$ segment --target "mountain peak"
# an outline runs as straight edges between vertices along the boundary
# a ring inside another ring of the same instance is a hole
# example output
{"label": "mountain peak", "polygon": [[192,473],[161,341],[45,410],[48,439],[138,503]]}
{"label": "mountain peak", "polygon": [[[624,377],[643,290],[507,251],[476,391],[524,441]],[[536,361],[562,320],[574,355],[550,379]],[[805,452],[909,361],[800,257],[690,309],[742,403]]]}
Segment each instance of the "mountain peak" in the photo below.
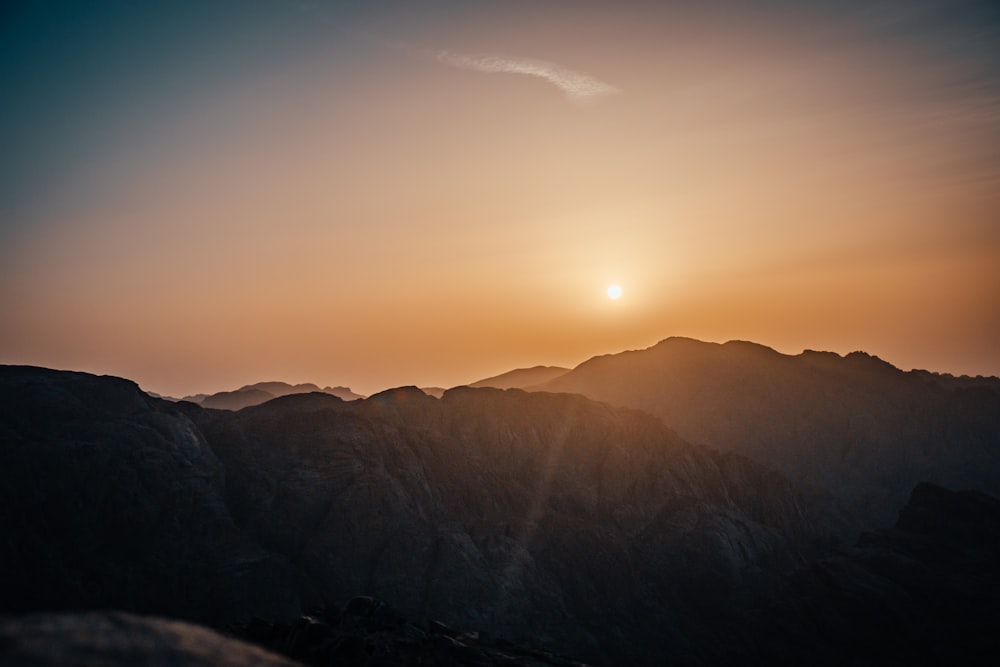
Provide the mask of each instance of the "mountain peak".
{"label": "mountain peak", "polygon": [[850,363],[857,364],[865,364],[871,367],[881,367],[898,371],[900,370],[890,363],[883,360],[879,357],[863,351],[855,351],[846,355],[842,358]]}
{"label": "mountain peak", "polygon": [[304,393],[321,391],[319,387],[312,383],[305,383],[294,385],[280,381],[266,381],[243,386],[238,391],[242,391],[254,389],[268,392],[276,396],[281,396],[293,393]]}
{"label": "mountain peak", "polygon": [[[687,345],[690,346],[702,346],[707,347],[720,345],[717,343],[702,341],[694,338],[682,336],[671,336],[661,340],[649,349],[662,347]],[[612,355],[604,355],[607,356],[614,356]]]}
{"label": "mountain peak", "polygon": [[367,402],[382,403],[390,403],[431,399],[436,400],[417,387],[412,385],[405,386],[387,389],[370,396],[366,400]]}

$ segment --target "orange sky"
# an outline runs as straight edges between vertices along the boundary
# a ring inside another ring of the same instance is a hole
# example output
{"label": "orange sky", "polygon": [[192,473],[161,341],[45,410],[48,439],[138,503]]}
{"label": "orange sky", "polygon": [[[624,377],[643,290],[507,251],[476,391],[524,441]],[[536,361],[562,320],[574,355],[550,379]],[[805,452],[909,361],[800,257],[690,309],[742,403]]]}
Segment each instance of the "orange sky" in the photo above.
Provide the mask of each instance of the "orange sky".
{"label": "orange sky", "polygon": [[[360,9],[263,3],[175,44],[173,23],[134,16],[89,16],[16,14],[6,29],[34,22],[110,43],[105,54],[118,68],[60,59],[34,41],[0,75],[21,104],[3,125],[6,200],[0,250],[0,360],[127,376],[152,391],[174,395],[221,390],[260,380],[344,384],[364,394],[403,384],[450,386],[536,363],[572,366],[591,356],[651,345],[672,334],[711,340],[749,339],[792,354],[806,348],[849,352],[861,348],[901,367],[1000,375],[1000,19],[990,3],[835,3],[791,4],[774,1],[752,11],[725,1],[709,12],[689,3],[432,3],[419,13],[400,5]],[[604,296],[610,282],[625,289],[618,302]],[[114,28],[127,18],[133,32],[126,42]],[[198,19],[194,3],[177,21]]]}

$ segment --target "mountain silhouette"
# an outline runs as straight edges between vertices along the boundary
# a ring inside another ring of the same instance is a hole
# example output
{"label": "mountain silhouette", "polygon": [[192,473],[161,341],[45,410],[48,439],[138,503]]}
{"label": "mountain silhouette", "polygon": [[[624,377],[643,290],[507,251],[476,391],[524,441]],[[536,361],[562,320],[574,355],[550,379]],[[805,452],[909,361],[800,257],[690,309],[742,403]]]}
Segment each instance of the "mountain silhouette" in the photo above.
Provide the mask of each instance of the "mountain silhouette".
{"label": "mountain silhouette", "polygon": [[233,410],[239,410],[245,407],[261,404],[277,397],[294,394],[318,392],[333,395],[345,400],[356,400],[364,397],[343,386],[321,388],[311,383],[306,383],[295,385],[277,381],[270,381],[246,385],[236,390],[220,392],[211,395],[199,394],[187,396],[180,400],[197,403],[207,408]]}
{"label": "mountain silhouette", "polygon": [[742,341],[714,344],[683,338],[669,338],[648,349],[593,358],[538,388],[542,390],[577,393],[616,405],[638,408],[657,416],[687,440],[750,457],[799,481],[826,489],[851,502],[861,525],[889,525],[916,483],[927,480],[951,488],[969,488],[1000,495],[1000,378],[959,378],[920,371],[903,372],[878,358],[858,351],[842,357],[834,353],[806,351],[798,355],[783,355],[767,347]]}

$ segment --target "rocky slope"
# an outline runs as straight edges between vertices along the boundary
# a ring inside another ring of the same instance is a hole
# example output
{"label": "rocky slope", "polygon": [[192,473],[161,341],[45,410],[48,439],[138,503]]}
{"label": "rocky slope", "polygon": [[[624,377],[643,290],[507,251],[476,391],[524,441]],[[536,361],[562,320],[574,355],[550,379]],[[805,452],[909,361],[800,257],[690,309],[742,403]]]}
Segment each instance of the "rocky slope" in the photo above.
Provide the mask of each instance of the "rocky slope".
{"label": "rocky slope", "polygon": [[362,592],[387,599],[407,615],[438,618],[457,627],[487,628],[507,638],[600,663],[642,662],[659,653],[676,652],[691,644],[703,608],[716,612],[749,588],[766,587],[810,552],[829,543],[840,524],[822,496],[797,489],[790,481],[745,459],[688,445],[647,414],[600,405],[581,397],[469,388],[452,389],[439,401],[412,387],[382,393],[356,404],[318,395],[287,397],[234,414],[192,410],[190,416],[212,444],[228,471],[227,499],[240,525],[266,548],[287,555],[314,583],[321,604]]}
{"label": "rocky slope", "polygon": [[134,383],[122,379],[25,367],[0,367],[0,527],[0,599],[3,612],[85,608],[119,608],[206,621],[240,617],[247,613],[290,614],[299,608],[293,567],[285,558],[265,551],[238,529],[224,500],[224,467],[198,429],[171,403],[146,396]]}
{"label": "rocky slope", "polygon": [[488,632],[472,631],[460,632],[438,621],[415,623],[408,620],[384,601],[368,596],[360,596],[350,599],[343,608],[329,607],[318,609],[291,622],[271,622],[257,618],[227,627],[228,633],[316,667],[352,667],[440,665],[467,665],[471,667],[588,667],[583,663],[547,652],[516,644]]}
{"label": "rocky slope", "polygon": [[[741,665],[805,664],[838,666],[847,664],[994,665],[1000,652],[1000,605],[1000,500],[975,492],[953,492],[924,482],[915,488],[894,527],[864,534],[854,547],[836,549],[805,563],[736,614],[712,617],[699,634],[706,636],[694,654],[660,654],[662,660],[680,664]],[[342,653],[343,642],[364,640],[376,651],[401,658],[399,664],[447,664],[457,659],[462,664],[506,665],[511,664],[566,665],[566,659],[517,646],[480,632],[460,633],[435,621],[420,629],[408,623],[386,604],[370,598],[355,598],[343,609],[333,609],[289,623],[271,624],[256,620],[233,629],[241,636],[316,666],[329,664],[330,651]]]}
{"label": "rocky slope", "polygon": [[970,488],[1000,494],[1000,380],[993,378],[955,378],[920,371],[904,372],[877,358],[860,352],[841,357],[833,353],[809,352],[789,357],[757,344],[735,341],[721,345],[671,337],[648,349],[598,357],[541,386],[543,390],[579,393],[611,404],[639,408],[659,417],[685,439],[749,457],[802,482],[822,487],[852,502],[861,526],[889,524],[915,484],[925,479],[952,488]]}
{"label": "rocky slope", "polygon": [[650,656],[696,650],[699,623],[753,588],[768,589],[779,576],[834,539],[838,519],[823,497],[797,488],[786,479],[747,460],[689,445],[647,414],[594,403],[581,397],[469,388],[451,390],[439,401],[414,388],[394,390],[352,403],[322,394],[291,395],[233,413],[152,399],[127,380],[8,366],[0,375],[4,541],[0,577],[6,610],[113,607],[217,622],[240,615],[288,616],[298,598],[305,605],[335,605],[358,594],[378,595],[413,618],[437,618],[458,628],[483,629],[520,643],[605,664],[650,662]]}
{"label": "rocky slope", "polygon": [[839,665],[850,664],[993,665],[1000,654],[1000,605],[1000,500],[974,491],[954,492],[925,482],[916,487],[893,527],[864,534],[856,546],[816,559],[790,576],[776,592],[745,617],[741,629],[755,640],[734,652],[738,642],[716,645],[719,650],[713,661],[723,665],[737,662]]}

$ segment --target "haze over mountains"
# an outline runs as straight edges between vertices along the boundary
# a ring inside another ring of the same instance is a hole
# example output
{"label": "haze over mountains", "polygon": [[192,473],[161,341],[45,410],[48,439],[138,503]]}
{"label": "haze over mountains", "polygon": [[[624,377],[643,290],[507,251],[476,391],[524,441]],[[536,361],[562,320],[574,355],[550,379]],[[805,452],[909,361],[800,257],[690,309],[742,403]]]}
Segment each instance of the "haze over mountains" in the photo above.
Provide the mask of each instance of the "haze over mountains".
{"label": "haze over mountains", "polygon": [[[647,350],[597,357],[574,369],[528,368],[481,381],[541,387],[542,391],[459,386],[436,397],[407,386],[353,401],[279,382],[246,386],[246,394],[285,392],[284,396],[237,410],[157,399],[125,379],[29,367],[0,366],[0,503],[5,539],[0,545],[0,612],[17,613],[113,608],[219,626],[311,664],[569,664],[563,655],[594,664],[802,664],[975,662],[975,656],[997,656],[994,630],[1000,618],[1000,505],[998,491],[1000,381],[903,372],[865,353],[784,355],[743,341],[718,345],[673,337]],[[106,627],[106,617],[32,617],[19,627]]]}
{"label": "haze over mountains", "polygon": [[165,397],[169,400],[182,400],[196,403],[208,408],[220,409],[237,410],[254,405],[260,404],[278,397],[294,394],[318,392],[336,396],[344,400],[356,400],[364,397],[343,386],[321,388],[313,383],[304,383],[293,385],[278,381],[269,381],[246,385],[236,390],[219,392],[210,395],[200,394],[186,396],[181,399],[172,399]]}
{"label": "haze over mountains", "polygon": [[[147,391],[152,396],[174,401],[181,400],[196,403],[206,408],[236,410],[263,403],[278,397],[287,395],[313,392],[329,394],[348,401],[364,398],[347,387],[341,386],[320,388],[317,384],[309,383],[292,384],[277,381],[251,383],[231,391],[223,391],[212,394],[195,394],[185,396],[179,399]],[[537,366],[532,368],[513,370],[497,376],[470,383],[469,387],[490,387],[503,389],[534,387],[568,372],[571,369],[552,366]],[[441,387],[420,387],[428,395],[440,398],[447,389]]]}

